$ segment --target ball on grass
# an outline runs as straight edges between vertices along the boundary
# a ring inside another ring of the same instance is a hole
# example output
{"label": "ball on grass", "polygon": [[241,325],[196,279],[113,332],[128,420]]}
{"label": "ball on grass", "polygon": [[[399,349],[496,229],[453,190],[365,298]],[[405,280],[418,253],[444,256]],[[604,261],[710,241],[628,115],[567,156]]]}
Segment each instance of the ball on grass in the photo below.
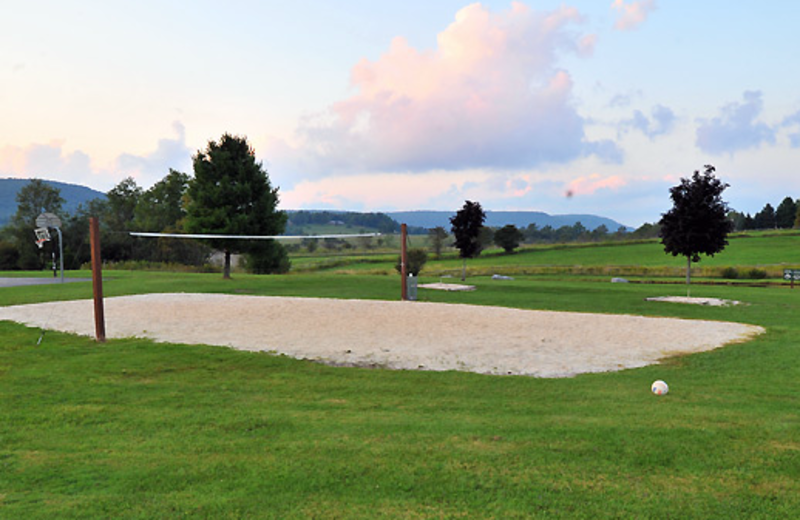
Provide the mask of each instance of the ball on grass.
{"label": "ball on grass", "polygon": [[651,386],[651,391],[656,395],[664,395],[668,393],[669,389],[668,384],[661,380],[656,380],[658,381],[653,382]]}

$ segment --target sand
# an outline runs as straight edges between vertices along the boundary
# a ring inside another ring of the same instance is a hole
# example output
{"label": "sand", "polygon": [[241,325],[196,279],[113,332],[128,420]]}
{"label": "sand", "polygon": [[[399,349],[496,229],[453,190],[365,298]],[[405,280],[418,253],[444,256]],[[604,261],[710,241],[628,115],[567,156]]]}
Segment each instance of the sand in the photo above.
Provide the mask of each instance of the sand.
{"label": "sand", "polygon": [[[337,365],[419,370],[457,370],[491,374],[513,374],[543,377],[568,377],[583,373],[612,371],[651,365],[671,356],[714,349],[733,342],[743,342],[765,331],[760,327],[737,323],[634,316],[538,311],[455,304],[197,294],[150,294],[105,299],[106,332],[109,338],[142,337],[161,342],[216,345],[251,351],[267,351]],[[11,320],[35,327],[94,336],[93,302],[89,300],[0,307],[0,320]]]}

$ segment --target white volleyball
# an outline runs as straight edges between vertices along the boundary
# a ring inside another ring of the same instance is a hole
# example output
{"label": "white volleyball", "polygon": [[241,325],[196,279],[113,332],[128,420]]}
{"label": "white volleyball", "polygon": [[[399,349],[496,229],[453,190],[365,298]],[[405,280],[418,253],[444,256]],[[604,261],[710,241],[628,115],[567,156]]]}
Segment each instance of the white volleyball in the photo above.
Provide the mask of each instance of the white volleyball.
{"label": "white volleyball", "polygon": [[656,380],[658,381],[653,382],[651,386],[651,391],[656,395],[664,395],[668,393],[669,389],[668,384],[661,380]]}

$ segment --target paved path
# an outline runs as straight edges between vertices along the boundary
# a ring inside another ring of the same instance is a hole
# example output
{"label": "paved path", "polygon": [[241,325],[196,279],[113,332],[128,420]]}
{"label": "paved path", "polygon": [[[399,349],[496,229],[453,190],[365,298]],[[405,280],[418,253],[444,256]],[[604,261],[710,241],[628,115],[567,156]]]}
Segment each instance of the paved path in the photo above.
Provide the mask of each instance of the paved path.
{"label": "paved path", "polygon": [[[42,285],[60,283],[61,281],[60,277],[55,278],[0,278],[0,288],[7,287],[34,285]],[[65,278],[63,283],[80,282],[90,282],[92,278]]]}

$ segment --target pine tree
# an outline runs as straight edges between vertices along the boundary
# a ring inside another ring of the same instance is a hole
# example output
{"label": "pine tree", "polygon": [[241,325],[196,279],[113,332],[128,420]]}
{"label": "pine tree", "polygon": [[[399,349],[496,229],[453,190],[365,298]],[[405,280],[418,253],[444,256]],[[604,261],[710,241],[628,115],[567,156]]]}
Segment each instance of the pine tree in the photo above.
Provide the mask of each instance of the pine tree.
{"label": "pine tree", "polygon": [[780,229],[789,229],[793,227],[797,211],[797,206],[794,200],[790,197],[785,197],[778,207],[775,214],[776,226]]}
{"label": "pine tree", "polygon": [[[195,176],[189,183],[186,228],[189,233],[231,235],[278,235],[284,232],[287,218],[285,212],[277,210],[278,189],[271,186],[267,172],[255,158],[255,153],[244,137],[232,136],[225,133],[218,142],[210,141],[205,151],[199,151],[193,158]],[[225,254],[224,278],[230,278],[230,260],[232,252],[250,253],[256,256],[251,262],[259,272],[282,271],[288,266],[285,249],[273,240],[261,241],[210,239],[206,242],[213,248],[223,250]]]}

